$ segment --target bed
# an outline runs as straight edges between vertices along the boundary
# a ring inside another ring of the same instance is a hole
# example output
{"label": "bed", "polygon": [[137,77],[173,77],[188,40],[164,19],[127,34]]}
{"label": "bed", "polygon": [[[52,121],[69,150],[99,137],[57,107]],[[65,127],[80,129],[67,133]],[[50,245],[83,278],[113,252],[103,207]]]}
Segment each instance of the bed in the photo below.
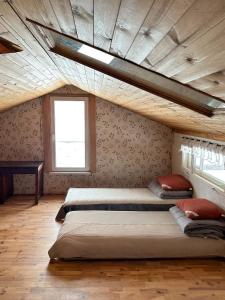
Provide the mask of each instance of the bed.
{"label": "bed", "polygon": [[65,201],[58,212],[56,218],[57,221],[63,220],[65,216],[69,211],[82,210],[114,210],[121,211],[119,210],[134,211],[144,211],[153,210],[168,211],[171,206],[175,205],[176,199],[162,199],[157,196],[148,188],[69,188]]}
{"label": "bed", "polygon": [[205,238],[189,237],[183,233],[170,212],[164,211],[93,211],[72,211],[67,214],[64,222],[60,230],[56,241],[48,252],[51,259],[64,259],[68,260],[79,259],[123,259],[166,258],[189,257],[225,257],[225,240]]}

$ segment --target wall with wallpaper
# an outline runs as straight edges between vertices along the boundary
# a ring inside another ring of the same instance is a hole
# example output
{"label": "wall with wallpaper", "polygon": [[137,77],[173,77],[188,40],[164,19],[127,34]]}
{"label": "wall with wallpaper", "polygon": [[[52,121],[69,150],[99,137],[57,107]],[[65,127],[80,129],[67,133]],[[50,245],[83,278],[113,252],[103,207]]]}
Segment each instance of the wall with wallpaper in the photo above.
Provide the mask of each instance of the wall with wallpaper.
{"label": "wall with wallpaper", "polygon": [[[171,163],[172,131],[167,127],[104,100],[97,98],[96,108],[97,160],[97,166],[96,173],[89,175],[54,175],[45,173],[44,184],[44,189],[45,193],[65,193],[69,187],[145,187],[152,178],[160,174],[167,174],[171,172]],[[43,160],[44,156],[43,148],[42,125],[42,99],[38,98],[0,114],[0,160]],[[14,179],[15,183],[15,193],[20,194],[26,194],[33,193],[34,187],[34,177],[31,175],[16,175]],[[82,93],[76,88],[69,86],[57,90],[57,93]]]}

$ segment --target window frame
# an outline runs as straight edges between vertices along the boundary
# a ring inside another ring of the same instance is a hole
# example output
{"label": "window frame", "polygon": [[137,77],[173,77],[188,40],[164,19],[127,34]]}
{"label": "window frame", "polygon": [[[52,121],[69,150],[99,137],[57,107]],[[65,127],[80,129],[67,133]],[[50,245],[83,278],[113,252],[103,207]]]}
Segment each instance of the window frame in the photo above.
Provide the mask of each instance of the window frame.
{"label": "window frame", "polygon": [[[44,153],[45,169],[50,173],[63,173],[67,174],[82,173],[91,173],[96,171],[96,123],[95,125],[96,117],[96,107],[95,96],[88,94],[51,94],[44,97],[43,106],[44,147]],[[80,168],[56,167],[55,155],[55,138],[54,101],[58,100],[63,101],[85,101],[85,168]]]}

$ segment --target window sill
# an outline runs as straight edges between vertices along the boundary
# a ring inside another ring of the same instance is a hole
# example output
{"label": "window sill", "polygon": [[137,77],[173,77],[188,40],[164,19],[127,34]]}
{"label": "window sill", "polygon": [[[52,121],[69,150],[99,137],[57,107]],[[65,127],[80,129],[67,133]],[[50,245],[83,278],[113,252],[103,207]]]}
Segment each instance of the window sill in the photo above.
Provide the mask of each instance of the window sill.
{"label": "window sill", "polygon": [[74,171],[53,171],[48,173],[51,175],[89,175],[89,176],[93,174],[93,172],[89,171],[76,171],[78,172]]}
{"label": "window sill", "polygon": [[193,175],[204,181],[210,185],[212,190],[213,190],[223,195],[223,197],[225,193],[225,189],[216,184],[208,179],[204,177],[199,174],[195,173],[193,173]]}

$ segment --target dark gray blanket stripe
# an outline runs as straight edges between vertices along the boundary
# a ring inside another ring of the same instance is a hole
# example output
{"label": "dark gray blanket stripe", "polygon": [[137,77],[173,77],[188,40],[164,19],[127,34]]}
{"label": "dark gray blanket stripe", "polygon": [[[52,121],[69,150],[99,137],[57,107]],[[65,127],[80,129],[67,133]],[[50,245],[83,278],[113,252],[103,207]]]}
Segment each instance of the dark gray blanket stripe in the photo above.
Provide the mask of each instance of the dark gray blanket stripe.
{"label": "dark gray blanket stripe", "polygon": [[57,222],[58,221],[62,219],[64,219],[66,214],[71,211],[86,210],[99,210],[126,211],[169,211],[170,208],[174,206],[174,204],[137,204],[133,203],[121,204],[108,204],[104,203],[102,204],[97,204],[77,205],[66,205],[60,209],[56,217]]}

